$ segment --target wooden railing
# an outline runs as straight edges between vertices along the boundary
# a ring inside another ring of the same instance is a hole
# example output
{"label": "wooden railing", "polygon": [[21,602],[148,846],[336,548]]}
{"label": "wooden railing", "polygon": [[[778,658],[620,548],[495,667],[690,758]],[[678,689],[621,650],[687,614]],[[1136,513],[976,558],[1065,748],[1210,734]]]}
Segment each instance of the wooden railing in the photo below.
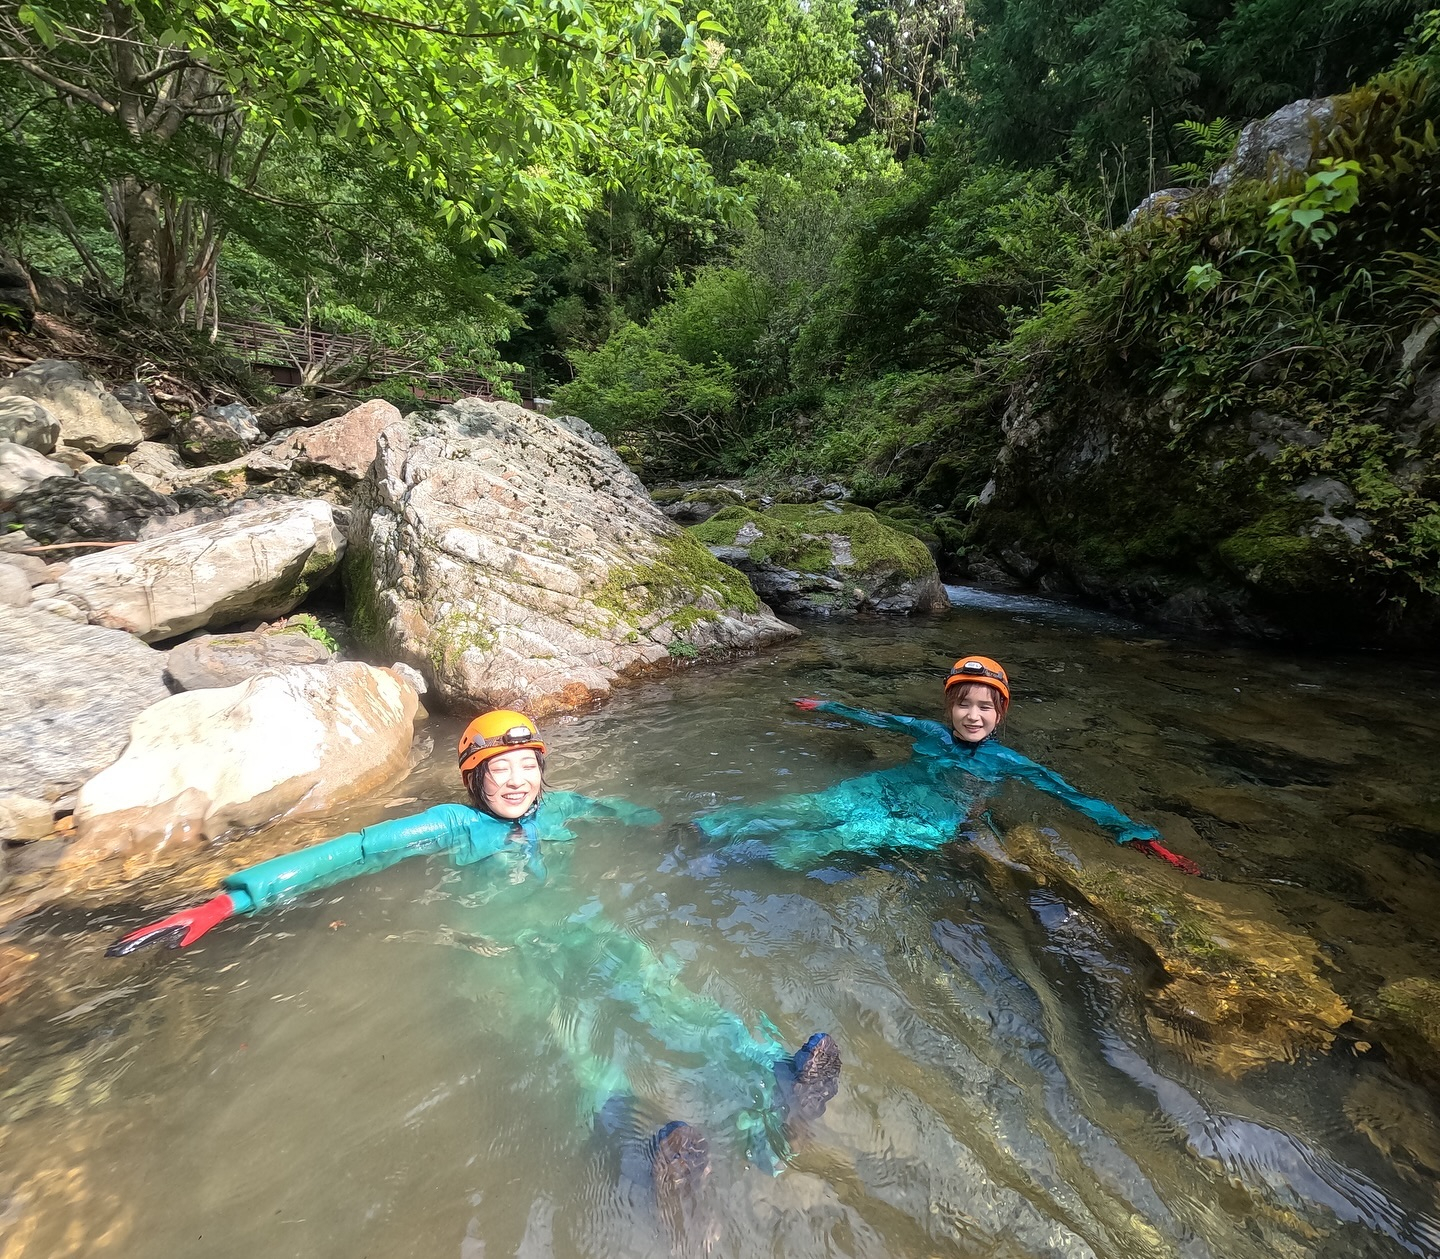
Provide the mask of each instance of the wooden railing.
{"label": "wooden railing", "polygon": [[[366,337],[242,320],[221,321],[218,326],[219,335],[240,355],[257,368],[265,370],[277,384],[300,385],[307,369],[319,365],[332,369],[349,368],[348,377],[355,385],[368,385],[398,376],[412,377],[416,382],[411,390],[419,399],[449,401],[462,396],[497,398],[494,382],[481,376],[461,372],[429,373],[412,357],[380,345]],[[525,398],[532,396],[526,379],[507,381]]]}

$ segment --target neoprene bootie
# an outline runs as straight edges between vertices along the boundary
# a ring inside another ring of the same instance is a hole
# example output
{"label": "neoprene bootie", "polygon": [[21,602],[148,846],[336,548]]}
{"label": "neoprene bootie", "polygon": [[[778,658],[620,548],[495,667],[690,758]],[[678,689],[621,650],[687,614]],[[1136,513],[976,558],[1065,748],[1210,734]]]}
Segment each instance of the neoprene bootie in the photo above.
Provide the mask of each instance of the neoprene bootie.
{"label": "neoprene bootie", "polygon": [[817,1031],[790,1059],[782,1059],[775,1069],[788,1122],[795,1121],[808,1122],[819,1118],[824,1113],[826,1106],[837,1094],[842,1062],[838,1046],[829,1034]]}

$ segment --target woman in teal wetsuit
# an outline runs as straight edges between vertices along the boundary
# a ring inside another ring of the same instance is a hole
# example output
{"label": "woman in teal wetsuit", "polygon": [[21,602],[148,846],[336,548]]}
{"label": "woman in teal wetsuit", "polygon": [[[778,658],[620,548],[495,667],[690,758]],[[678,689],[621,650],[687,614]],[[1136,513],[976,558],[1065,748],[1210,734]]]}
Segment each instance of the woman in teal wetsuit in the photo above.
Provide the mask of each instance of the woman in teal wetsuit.
{"label": "woman in teal wetsuit", "polygon": [[[228,917],[259,912],[318,888],[386,868],[407,857],[445,852],[456,865],[495,863],[515,877],[545,878],[543,844],[575,839],[569,824],[583,819],[652,827],[662,820],[657,812],[614,798],[596,800],[571,792],[544,789],[545,746],[531,720],[519,712],[497,709],[473,720],[459,742],[459,766],[471,803],[444,803],[412,817],[391,820],[250,867],[222,879],[222,892],[209,901],[128,933],[107,951],[121,957],[156,942],[185,948]],[[589,1033],[607,1002],[627,1006],[660,1042],[675,1052],[698,1053],[748,1074],[758,1067],[761,1108],[740,1118],[750,1136],[750,1156],[773,1171],[783,1160],[785,1123],[816,1117],[836,1092],[841,1058],[830,1036],[817,1032],[793,1055],[768,1033],[756,1039],[739,1016],[679,983],[678,965],[656,956],[644,943],[603,923],[593,904],[572,915],[555,931],[521,930],[506,945],[540,991],[571,990],[578,976],[581,992],[561,1041],[591,1115],[630,1091],[623,1070],[591,1048]],[[708,1150],[703,1134],[682,1121],[671,1121],[654,1134],[651,1152],[659,1189],[692,1188],[708,1171]]]}
{"label": "woman in teal wetsuit", "polygon": [[1106,802],[1082,794],[1057,774],[994,740],[992,734],[1007,710],[1011,695],[1006,671],[989,657],[967,656],[956,662],[945,682],[947,724],[913,717],[873,713],[830,701],[806,698],[794,701],[797,706],[911,736],[913,757],[896,767],[841,782],[821,792],[788,796],[760,806],[735,806],[697,817],[695,824],[708,840],[721,841],[741,853],[758,845],[765,858],[785,868],[803,870],[838,852],[874,853],[887,848],[934,849],[954,839],[972,810],[974,794],[963,775],[989,783],[1016,778],[1058,798],[1112,834],[1115,840],[1166,861],[1189,874],[1201,873],[1195,864],[1161,846],[1159,830],[1134,821]]}

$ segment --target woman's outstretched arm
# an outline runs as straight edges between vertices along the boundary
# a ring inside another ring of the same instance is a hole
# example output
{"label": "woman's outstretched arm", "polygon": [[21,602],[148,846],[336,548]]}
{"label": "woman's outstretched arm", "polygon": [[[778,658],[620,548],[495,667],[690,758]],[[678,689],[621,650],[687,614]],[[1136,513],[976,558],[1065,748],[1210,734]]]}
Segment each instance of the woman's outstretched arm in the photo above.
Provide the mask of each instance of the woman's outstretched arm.
{"label": "woman's outstretched arm", "polygon": [[383,869],[411,856],[439,852],[465,844],[477,851],[467,854],[469,861],[501,850],[512,826],[462,805],[444,804],[410,817],[389,820],[249,867],[221,880],[222,892],[207,902],[128,933],[107,950],[107,956],[124,956],[150,944],[164,942],[170,947],[186,947],[230,916],[262,911],[305,892]]}
{"label": "woman's outstretched arm", "polygon": [[998,776],[1019,779],[1060,800],[1110,833],[1117,843],[1132,846],[1146,854],[1168,862],[1188,874],[1197,875],[1202,872],[1194,862],[1165,848],[1160,842],[1161,832],[1155,827],[1135,821],[1109,803],[1081,792],[1057,773],[1002,745],[990,744],[990,750],[997,759]]}
{"label": "woman's outstretched arm", "polygon": [[817,711],[876,728],[907,734],[915,738],[929,738],[944,737],[947,731],[941,723],[921,718],[884,713],[877,713],[836,702],[811,698],[803,698],[792,701],[795,706],[808,711]]}

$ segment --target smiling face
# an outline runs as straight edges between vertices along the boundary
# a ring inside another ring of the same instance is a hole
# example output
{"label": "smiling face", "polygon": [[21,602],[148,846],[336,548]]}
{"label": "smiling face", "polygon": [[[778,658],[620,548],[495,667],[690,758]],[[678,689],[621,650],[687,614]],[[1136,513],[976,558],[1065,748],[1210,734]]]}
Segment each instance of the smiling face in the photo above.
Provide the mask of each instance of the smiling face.
{"label": "smiling face", "polygon": [[537,753],[531,749],[520,749],[493,756],[484,763],[479,785],[481,801],[486,810],[499,818],[513,820],[521,818],[537,801],[543,789],[543,772]]}
{"label": "smiling face", "polygon": [[1001,710],[997,703],[998,696],[995,689],[987,685],[972,683],[954,688],[950,693],[949,704],[950,723],[956,737],[965,743],[980,743],[993,732],[1001,716]]}

